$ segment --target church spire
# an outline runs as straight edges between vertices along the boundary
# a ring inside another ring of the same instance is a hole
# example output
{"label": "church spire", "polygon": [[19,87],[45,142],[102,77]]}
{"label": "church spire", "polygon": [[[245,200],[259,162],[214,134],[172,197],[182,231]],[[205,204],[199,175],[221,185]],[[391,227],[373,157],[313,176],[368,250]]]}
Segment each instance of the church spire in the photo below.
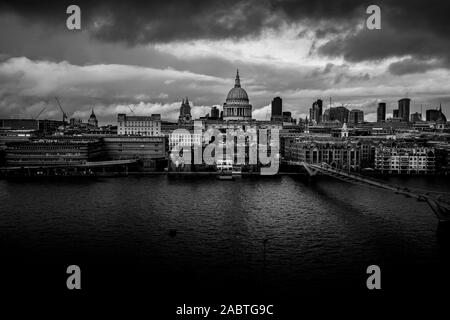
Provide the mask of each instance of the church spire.
{"label": "church spire", "polygon": [[235,81],[235,88],[241,87],[239,74],[239,70],[237,68],[237,71]]}

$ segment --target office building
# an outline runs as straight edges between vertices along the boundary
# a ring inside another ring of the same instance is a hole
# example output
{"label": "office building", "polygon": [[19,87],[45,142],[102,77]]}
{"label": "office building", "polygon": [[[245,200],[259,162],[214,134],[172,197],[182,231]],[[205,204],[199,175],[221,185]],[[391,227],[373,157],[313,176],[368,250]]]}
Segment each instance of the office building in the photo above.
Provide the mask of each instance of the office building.
{"label": "office building", "polygon": [[313,103],[311,108],[310,109],[310,121],[316,124],[322,122],[322,119],[323,103],[321,99],[318,99]]}
{"label": "office building", "polygon": [[50,135],[56,132],[59,127],[63,125],[63,121],[44,119],[46,120],[30,119],[0,119],[0,128],[3,128],[13,130],[37,130],[39,135],[43,136],[44,135]]}
{"label": "office building", "polygon": [[128,160],[135,159],[139,160],[139,167],[145,171],[151,171],[164,168],[167,164],[167,138],[162,136],[109,136],[103,138],[103,145],[105,153],[105,157],[109,160]]}
{"label": "office building", "polygon": [[323,139],[315,138],[310,139],[305,137],[285,137],[283,145],[283,155],[286,160],[316,164],[326,163],[336,168],[346,170],[359,171],[361,167],[361,145],[356,142],[352,142],[335,138],[328,137]]}
{"label": "office building", "polygon": [[375,169],[381,173],[394,174],[425,174],[434,173],[435,169],[435,154],[433,148],[414,146],[380,146],[375,149]]}
{"label": "office building", "polygon": [[148,116],[128,116],[125,114],[119,114],[117,119],[118,123],[117,129],[118,135],[127,135],[150,136],[161,136],[161,120],[156,115]]}
{"label": "office building", "polygon": [[342,106],[338,106],[340,107],[332,107],[326,110],[323,115],[324,121],[338,121],[341,123],[348,123],[349,111],[346,107]]}
{"label": "office building", "polygon": [[398,117],[402,119],[402,121],[409,122],[410,118],[410,101],[412,101],[408,98],[403,98],[398,101]]}
{"label": "office building", "polygon": [[349,119],[348,123],[353,125],[362,124],[364,121],[364,113],[362,110],[354,109],[349,112]]}
{"label": "office building", "polygon": [[67,166],[83,164],[90,161],[94,161],[105,158],[101,139],[97,138],[79,137],[59,137],[53,136],[48,138],[34,139],[29,141],[15,142],[7,144],[6,153],[6,162],[8,166],[16,167],[39,166]]}
{"label": "office building", "polygon": [[280,97],[276,97],[272,100],[271,105],[271,121],[282,121],[283,116],[282,107],[282,100]]}
{"label": "office building", "polygon": [[386,103],[382,102],[380,102],[379,104],[378,102],[377,113],[377,121],[378,123],[383,122],[386,120]]}

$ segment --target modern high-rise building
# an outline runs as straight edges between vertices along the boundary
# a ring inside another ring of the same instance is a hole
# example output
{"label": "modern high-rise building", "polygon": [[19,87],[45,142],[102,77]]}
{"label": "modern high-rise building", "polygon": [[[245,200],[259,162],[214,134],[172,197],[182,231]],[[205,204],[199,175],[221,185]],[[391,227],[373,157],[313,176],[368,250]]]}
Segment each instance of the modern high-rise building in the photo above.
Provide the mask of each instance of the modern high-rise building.
{"label": "modern high-rise building", "polygon": [[399,118],[399,110],[398,109],[394,109],[393,112],[393,118]]}
{"label": "modern high-rise building", "polygon": [[354,109],[349,112],[349,116],[348,119],[349,124],[360,124],[364,122],[364,113],[362,110]]}
{"label": "modern high-rise building", "polygon": [[322,122],[322,109],[323,103],[321,99],[319,99],[313,103],[311,108],[310,109],[310,120],[316,122],[314,123],[318,123]]}
{"label": "modern high-rise building", "polygon": [[402,119],[402,121],[409,122],[410,116],[410,101],[412,101],[408,98],[403,98],[398,101],[398,107],[399,113],[398,117]]}
{"label": "modern high-rise building", "polygon": [[349,115],[349,111],[346,107],[342,106],[338,106],[340,107],[332,107],[326,110],[323,117],[325,121],[333,121],[337,120],[342,123],[347,123],[348,121]]}
{"label": "modern high-rise building", "polygon": [[378,102],[377,115],[377,122],[384,122],[386,119],[386,103],[382,102],[380,102],[379,104]]}
{"label": "modern high-rise building", "polygon": [[282,106],[282,100],[280,97],[276,97],[272,100],[271,105],[271,121],[277,121],[277,120],[281,121],[283,117]]}

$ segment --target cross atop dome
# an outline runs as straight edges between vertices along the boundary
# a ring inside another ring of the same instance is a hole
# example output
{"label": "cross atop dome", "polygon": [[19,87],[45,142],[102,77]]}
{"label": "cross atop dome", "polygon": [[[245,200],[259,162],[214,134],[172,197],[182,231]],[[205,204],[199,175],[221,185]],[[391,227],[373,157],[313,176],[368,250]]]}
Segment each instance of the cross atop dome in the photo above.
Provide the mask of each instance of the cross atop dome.
{"label": "cross atop dome", "polygon": [[239,74],[239,70],[237,68],[237,71],[235,81],[235,88],[239,88],[241,87]]}

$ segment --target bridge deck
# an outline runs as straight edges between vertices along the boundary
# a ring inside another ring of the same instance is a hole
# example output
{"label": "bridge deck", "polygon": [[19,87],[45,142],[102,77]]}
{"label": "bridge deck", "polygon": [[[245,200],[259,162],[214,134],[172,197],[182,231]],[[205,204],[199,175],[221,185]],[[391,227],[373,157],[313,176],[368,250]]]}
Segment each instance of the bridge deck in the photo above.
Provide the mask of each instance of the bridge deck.
{"label": "bridge deck", "polygon": [[425,192],[425,193],[416,191],[410,188],[389,184],[382,180],[358,174],[335,169],[326,163],[320,164],[313,164],[302,162],[290,161],[286,161],[287,164],[303,166],[311,176],[317,172],[351,183],[363,184],[392,191],[398,194],[417,199],[419,201],[427,202],[430,207],[440,221],[450,221],[450,204],[447,200],[443,200],[438,197],[432,195],[433,192]]}

